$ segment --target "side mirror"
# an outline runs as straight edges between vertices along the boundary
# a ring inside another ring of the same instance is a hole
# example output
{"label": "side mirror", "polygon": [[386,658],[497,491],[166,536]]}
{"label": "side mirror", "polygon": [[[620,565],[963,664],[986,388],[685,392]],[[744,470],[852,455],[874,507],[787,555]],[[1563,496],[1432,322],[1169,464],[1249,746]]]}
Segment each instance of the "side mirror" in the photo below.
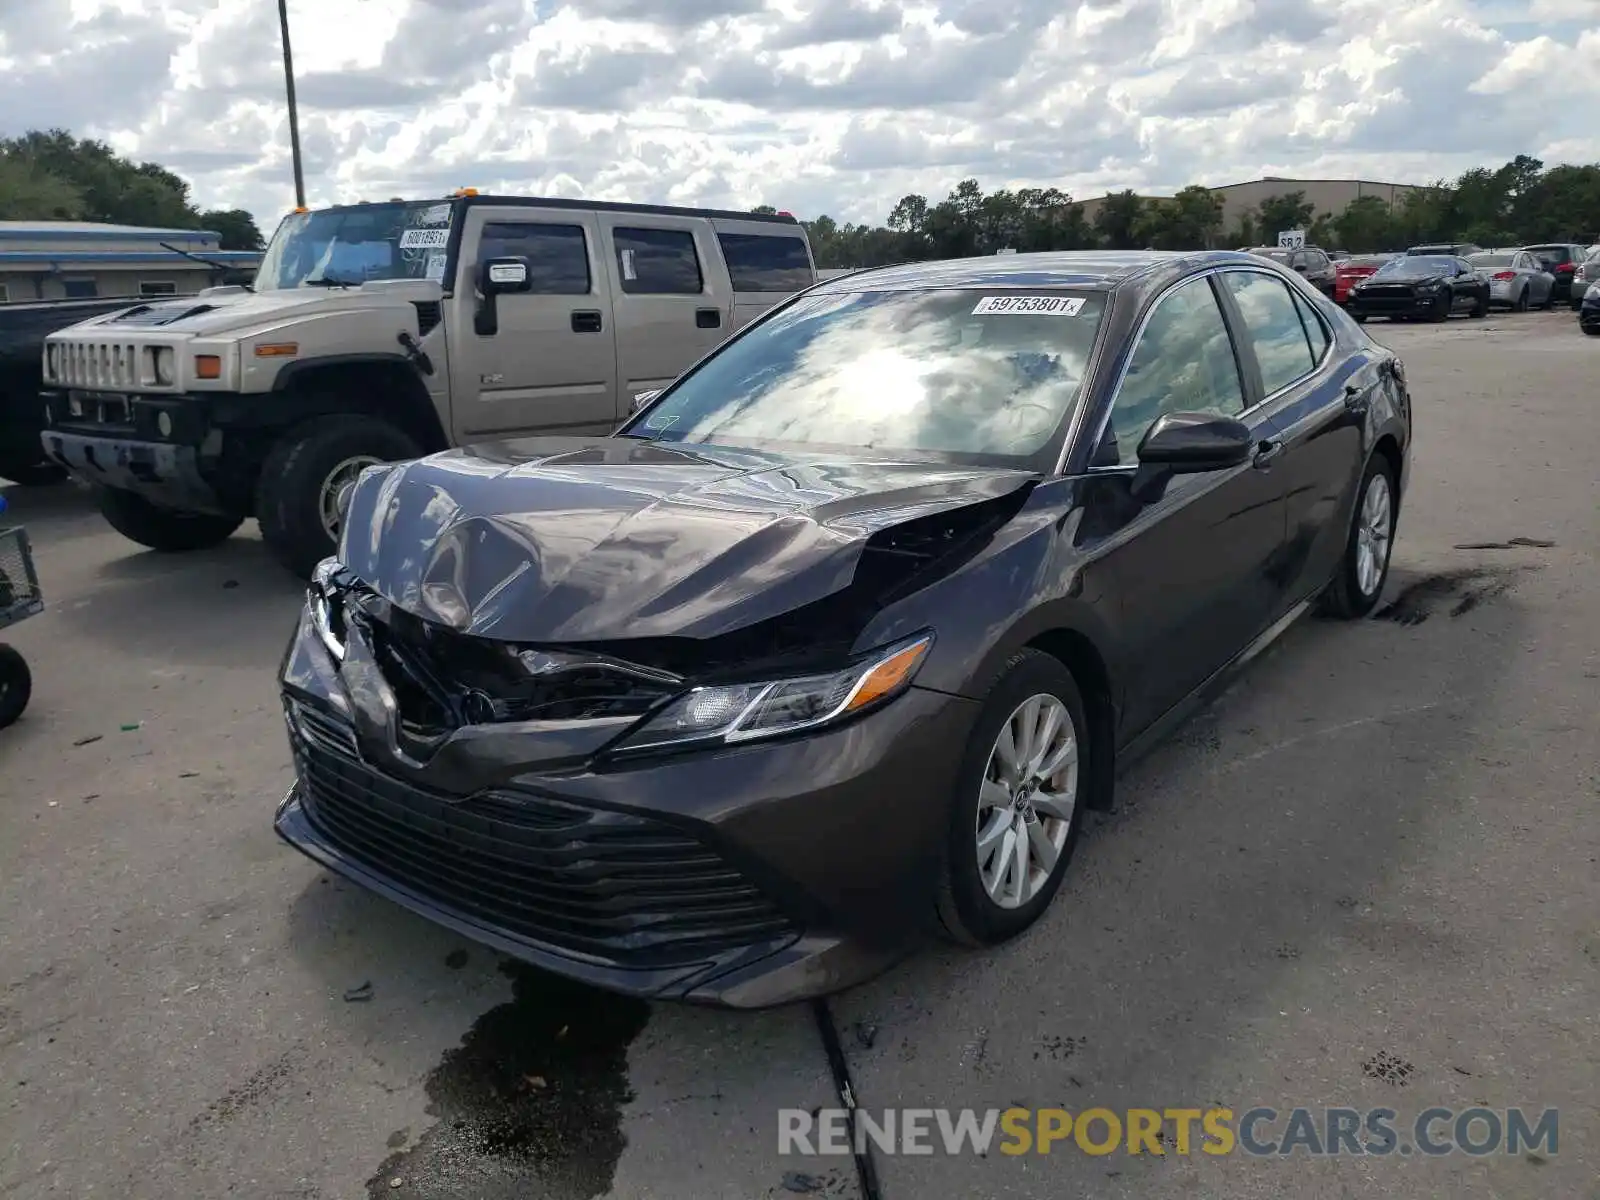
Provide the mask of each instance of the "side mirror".
{"label": "side mirror", "polygon": [[492,336],[498,332],[498,312],[497,299],[500,295],[527,292],[531,286],[528,259],[521,257],[499,257],[485,260],[480,266],[478,272],[477,289],[479,297],[477,309],[474,315],[474,331],[481,336]]}
{"label": "side mirror", "polygon": [[1168,479],[1175,475],[1204,473],[1232,468],[1246,461],[1254,449],[1255,438],[1249,426],[1236,419],[1203,413],[1177,412],[1165,414],[1154,422],[1143,437],[1136,452],[1139,462],[1132,484],[1133,492],[1142,499],[1159,497]]}
{"label": "side mirror", "polygon": [[639,412],[665,389],[655,389],[637,393],[633,397],[629,412],[630,416]]}

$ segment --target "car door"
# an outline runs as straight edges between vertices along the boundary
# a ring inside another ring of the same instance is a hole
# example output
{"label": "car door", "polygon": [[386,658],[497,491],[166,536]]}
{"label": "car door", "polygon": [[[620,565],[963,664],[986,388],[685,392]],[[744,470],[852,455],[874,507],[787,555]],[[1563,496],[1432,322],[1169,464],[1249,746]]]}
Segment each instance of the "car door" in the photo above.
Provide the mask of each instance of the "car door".
{"label": "car door", "polygon": [[1222,277],[1225,296],[1231,301],[1245,332],[1239,342],[1248,369],[1253,365],[1261,388],[1258,418],[1272,423],[1269,437],[1283,445],[1275,470],[1285,495],[1287,537],[1279,564],[1285,610],[1329,580],[1343,552],[1348,524],[1347,511],[1362,464],[1362,413],[1379,378],[1344,377],[1335,372],[1333,331],[1312,302],[1279,276],[1260,271],[1228,270]]}
{"label": "car door", "polygon": [[[595,216],[581,211],[486,205],[469,208],[464,225],[449,330],[454,433],[456,440],[541,433],[608,433],[616,426],[618,405],[617,357],[608,281],[599,254],[599,229]],[[493,296],[494,322],[484,322],[486,300],[480,289],[483,264],[493,258],[521,258],[528,264],[528,290]]]}
{"label": "car door", "polygon": [[1098,436],[1090,474],[1108,476],[1091,483],[1107,500],[1096,511],[1113,514],[1094,534],[1104,570],[1119,603],[1126,653],[1123,733],[1130,737],[1144,730],[1239,653],[1269,624],[1280,604],[1281,587],[1271,574],[1285,536],[1284,496],[1268,447],[1263,460],[1216,472],[1174,476],[1158,496],[1140,499],[1131,492],[1139,442],[1157,418],[1169,412],[1205,411],[1240,417],[1259,429],[1263,444],[1271,435],[1270,423],[1249,414],[1251,396],[1211,277],[1206,274],[1183,283],[1157,299],[1138,334]]}
{"label": "car door", "polygon": [[602,213],[599,217],[606,256],[606,268],[613,282],[619,368],[626,396],[663,387],[725,339],[732,309],[731,292],[708,220],[641,213]]}

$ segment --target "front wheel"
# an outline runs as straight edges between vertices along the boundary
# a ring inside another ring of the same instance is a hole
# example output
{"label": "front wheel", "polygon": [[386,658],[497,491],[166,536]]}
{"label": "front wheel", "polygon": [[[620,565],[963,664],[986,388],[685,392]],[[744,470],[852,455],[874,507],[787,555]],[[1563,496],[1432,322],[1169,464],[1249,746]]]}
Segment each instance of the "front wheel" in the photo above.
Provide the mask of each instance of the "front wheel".
{"label": "front wheel", "polygon": [[1484,317],[1488,314],[1490,306],[1490,301],[1487,295],[1479,297],[1474,306],[1470,311],[1469,316],[1473,318],[1480,318]]}
{"label": "front wheel", "polygon": [[184,553],[212,547],[225,541],[242,523],[243,517],[212,514],[172,509],[157,505],[134,492],[102,486],[99,490],[99,504],[102,515],[115,530],[135,543],[162,553]]}
{"label": "front wheel", "polygon": [[1337,575],[1321,598],[1323,612],[1342,619],[1356,619],[1367,616],[1376,607],[1388,575],[1397,515],[1396,481],[1388,461],[1380,454],[1374,454],[1367,464],[1357,495],[1345,552],[1339,564]]}
{"label": "front wheel", "polygon": [[1368,318],[1368,314],[1352,314],[1355,321],[1359,324],[1365,324]]}
{"label": "front wheel", "polygon": [[1447,291],[1440,295],[1429,313],[1429,319],[1434,322],[1443,322],[1448,320],[1452,312],[1453,302],[1451,294]]}
{"label": "front wheel", "polygon": [[277,559],[302,579],[309,578],[317,563],[336,552],[342,525],[344,498],[367,466],[416,457],[422,452],[406,433],[382,420],[357,414],[340,414],[315,418],[291,430],[274,445],[265,459],[257,489],[256,512],[264,542]]}
{"label": "front wheel", "polygon": [[957,775],[939,880],[937,912],[947,937],[970,946],[995,945],[1021,933],[1043,914],[1059,888],[1078,837],[1090,772],[1088,727],[1082,698],[1071,672],[1055,657],[1027,648],[1012,658],[990,689]]}
{"label": "front wheel", "polygon": [[11,646],[0,644],[0,728],[4,728],[14,723],[24,712],[31,697],[31,673],[23,656]]}

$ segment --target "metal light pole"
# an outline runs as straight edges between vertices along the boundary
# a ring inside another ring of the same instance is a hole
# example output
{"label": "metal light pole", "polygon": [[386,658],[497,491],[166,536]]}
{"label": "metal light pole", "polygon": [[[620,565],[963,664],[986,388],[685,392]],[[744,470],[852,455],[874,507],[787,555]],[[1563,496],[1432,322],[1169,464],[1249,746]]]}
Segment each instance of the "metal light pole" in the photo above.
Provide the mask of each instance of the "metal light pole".
{"label": "metal light pole", "polygon": [[306,207],[293,66],[287,7],[287,0],[278,0],[288,114],[295,188],[296,207],[302,209]]}

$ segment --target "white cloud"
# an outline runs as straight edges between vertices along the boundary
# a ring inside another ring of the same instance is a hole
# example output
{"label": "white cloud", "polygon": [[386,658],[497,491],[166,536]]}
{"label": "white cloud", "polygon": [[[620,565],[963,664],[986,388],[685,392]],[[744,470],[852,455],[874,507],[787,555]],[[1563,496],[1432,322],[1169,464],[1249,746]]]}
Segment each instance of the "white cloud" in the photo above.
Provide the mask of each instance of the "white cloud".
{"label": "white cloud", "polygon": [[[1166,189],[1276,174],[1426,180],[1529,153],[1554,161],[1600,159],[1589,116],[1600,96],[1600,4],[1590,0],[995,0],[290,0],[308,191],[313,202],[435,193],[455,187],[741,207],[767,202],[804,214],[878,222],[907,191],[940,198],[963,176],[986,186],[1058,186],[1082,198],[1119,187]],[[0,0],[0,135],[59,125],[185,174],[199,203],[248,207],[268,229],[293,201],[275,4],[265,0]]]}

